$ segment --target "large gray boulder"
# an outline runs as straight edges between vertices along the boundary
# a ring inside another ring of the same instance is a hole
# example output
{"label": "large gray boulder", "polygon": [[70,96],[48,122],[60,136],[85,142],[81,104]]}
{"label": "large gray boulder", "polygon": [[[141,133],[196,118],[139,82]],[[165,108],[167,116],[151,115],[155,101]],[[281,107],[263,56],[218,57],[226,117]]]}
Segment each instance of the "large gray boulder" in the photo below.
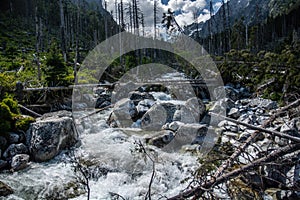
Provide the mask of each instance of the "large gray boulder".
{"label": "large gray boulder", "polygon": [[158,103],[153,105],[144,115],[141,120],[141,128],[145,130],[161,130],[164,124],[169,123],[173,121],[174,114],[177,108],[176,109],[176,105],[169,103],[161,102],[163,103]]}
{"label": "large gray boulder", "polygon": [[208,131],[208,127],[205,125],[195,123],[193,124],[180,124],[176,132],[175,133],[175,137],[169,142],[167,146],[164,147],[164,150],[168,152],[178,151],[179,150],[185,145],[195,144],[202,145],[204,141],[206,135]]}
{"label": "large gray boulder", "polygon": [[71,112],[65,111],[57,111],[59,112],[48,113],[37,119],[35,123],[32,123],[29,129],[26,134],[26,138],[30,153],[33,159],[38,162],[41,162],[49,160],[56,156],[60,151],[68,148],[74,145],[78,140],[78,134],[75,127]]}
{"label": "large gray boulder", "polygon": [[133,101],[129,99],[123,98],[125,99],[122,99],[116,103],[110,116],[108,120],[108,124],[112,127],[126,128],[131,127],[132,123],[133,125],[133,120],[137,115],[138,113]]}

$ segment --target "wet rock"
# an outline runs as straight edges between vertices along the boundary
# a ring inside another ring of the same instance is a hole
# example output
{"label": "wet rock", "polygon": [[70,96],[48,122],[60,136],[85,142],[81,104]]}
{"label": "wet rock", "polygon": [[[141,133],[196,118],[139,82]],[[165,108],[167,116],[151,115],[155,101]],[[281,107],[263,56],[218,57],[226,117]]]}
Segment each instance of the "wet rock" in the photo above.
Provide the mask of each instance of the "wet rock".
{"label": "wet rock", "polygon": [[147,99],[154,100],[154,97],[150,94],[145,92],[141,92],[133,91],[135,92],[131,92],[129,95],[129,99],[135,102],[136,106],[137,104],[137,103],[143,100]]}
{"label": "wet rock", "polygon": [[101,87],[96,87],[98,88],[94,88],[93,91],[95,94],[100,96],[101,95],[107,91],[105,89]]}
{"label": "wet rock", "polygon": [[228,98],[223,98],[225,99],[221,99],[216,102],[215,103],[210,110],[211,111],[215,113],[222,113],[229,112],[230,109],[235,107],[235,105],[234,101]]}
{"label": "wet rock", "polygon": [[6,147],[7,145],[7,141],[5,137],[1,136],[0,137],[0,148],[2,149]]}
{"label": "wet rock", "polygon": [[4,170],[3,169],[7,168],[8,164],[8,162],[4,160],[0,160],[0,170]]}
{"label": "wet rock", "polygon": [[171,142],[175,135],[175,133],[171,131],[167,130],[163,130],[165,131],[161,131],[156,134],[157,135],[149,139],[146,139],[146,142],[152,145],[156,146],[160,148],[165,146],[169,143]]}
{"label": "wet rock", "polygon": [[252,99],[250,103],[251,108],[252,107],[256,107],[265,109],[269,110],[278,108],[277,107],[277,103],[274,101],[268,99],[258,98],[254,98],[256,99]]}
{"label": "wet rock", "polygon": [[95,104],[96,99],[94,98],[93,94],[83,94],[82,97],[82,101],[83,101],[89,106],[94,106]]}
{"label": "wet rock", "polygon": [[143,129],[148,130],[161,130],[162,126],[166,123],[169,123],[173,121],[173,117],[176,110],[176,105],[169,103],[158,103],[154,105],[144,114],[144,115],[141,120],[142,120],[141,124]]}
{"label": "wet rock", "polygon": [[189,144],[193,144],[197,143],[195,142],[197,139],[198,143],[201,141],[203,142],[203,138],[205,137],[208,130],[208,128],[206,125],[196,124],[182,124],[177,130],[174,138],[164,149],[169,152],[172,151],[176,151],[180,150],[182,146]]}
{"label": "wet rock", "polygon": [[141,118],[155,103],[155,101],[150,99],[145,99],[141,101],[140,101],[137,106],[137,108],[136,106],[138,114]]}
{"label": "wet rock", "polygon": [[[200,121],[204,116],[206,112],[206,107],[204,103],[199,99],[195,97],[189,99],[185,102],[185,106],[187,109],[193,116],[195,120],[195,122],[200,122]],[[190,122],[188,123],[192,123],[194,122]],[[183,120],[182,122],[184,122]]]}
{"label": "wet rock", "polygon": [[19,143],[20,141],[20,137],[17,133],[11,132],[9,133],[8,134],[8,142],[11,144],[15,143]]}
{"label": "wet rock", "polygon": [[251,97],[251,93],[250,93],[249,89],[245,88],[246,87],[241,87],[239,90],[239,94],[241,98],[247,98]]}
{"label": "wet rock", "polygon": [[229,117],[236,119],[240,117],[241,115],[240,111],[238,110],[240,109],[235,108],[231,108],[228,114]]}
{"label": "wet rock", "polygon": [[200,114],[198,110],[193,110],[184,105],[176,105],[176,110],[173,117],[172,121],[179,121],[185,123],[197,123],[199,122]]}
{"label": "wet rock", "polygon": [[21,143],[19,144],[11,144],[6,150],[3,154],[3,158],[6,158],[4,159],[9,160],[14,156],[18,154],[24,154],[28,153],[28,148],[24,145],[26,144]]}
{"label": "wet rock", "polygon": [[108,120],[108,124],[111,126],[115,125],[116,126],[122,128],[131,127],[134,120],[134,118],[136,118],[138,114],[138,113],[133,101],[128,99],[122,99],[116,103],[110,116]]}
{"label": "wet rock", "polygon": [[29,145],[29,150],[32,157],[35,161],[41,162],[46,161],[51,159],[55,156],[62,150],[69,148],[75,144],[78,140],[78,134],[75,127],[72,116],[72,113],[67,111],[60,111],[58,112],[48,113],[37,119],[36,122],[32,123],[29,129],[26,134],[26,139],[28,147]]}
{"label": "wet rock", "polygon": [[225,96],[230,99],[234,101],[238,100],[240,97],[239,91],[230,86],[221,86],[214,89],[214,94],[216,98],[216,99],[220,99],[224,97],[222,94],[223,94],[223,89],[225,92]]}
{"label": "wet rock", "polygon": [[167,123],[162,127],[162,129],[169,130],[176,132],[180,126],[184,125],[184,123],[177,121],[173,121],[175,122]]}
{"label": "wet rock", "polygon": [[12,158],[11,165],[12,170],[15,171],[21,170],[27,167],[29,162],[29,155],[25,154],[19,154],[17,155],[16,155]]}
{"label": "wet rock", "polygon": [[0,196],[7,196],[14,193],[13,189],[9,186],[1,181],[0,182]]}
{"label": "wet rock", "polygon": [[95,108],[103,108],[110,105],[111,103],[110,104],[111,100],[111,96],[107,94],[101,94],[97,99],[95,106]]}
{"label": "wet rock", "polygon": [[73,109],[76,110],[83,110],[87,108],[89,106],[85,103],[74,103],[73,105]]}

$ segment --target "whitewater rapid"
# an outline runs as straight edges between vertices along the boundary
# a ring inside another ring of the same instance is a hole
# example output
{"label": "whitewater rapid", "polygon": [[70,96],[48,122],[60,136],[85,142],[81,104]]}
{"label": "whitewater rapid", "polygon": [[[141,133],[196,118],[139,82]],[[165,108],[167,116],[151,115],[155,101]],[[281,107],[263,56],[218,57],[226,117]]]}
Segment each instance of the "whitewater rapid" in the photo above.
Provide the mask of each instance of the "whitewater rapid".
{"label": "whitewater rapid", "polygon": [[[76,153],[82,156],[86,160],[96,160],[98,164],[102,169],[106,169],[104,174],[99,173],[97,178],[91,179],[89,184],[91,189],[91,199],[113,199],[113,194],[117,194],[127,199],[143,199],[148,191],[151,178],[153,171],[153,162],[143,153],[136,152],[136,146],[137,142],[143,142],[145,135],[150,133],[144,133],[139,129],[117,129],[108,127],[106,120],[111,112],[107,110],[82,120],[77,126],[81,139],[81,145],[76,149]],[[36,199],[49,199],[54,198],[59,199],[86,199],[86,194],[82,185],[76,183],[76,175],[73,170],[72,166],[64,152],[63,152],[54,159],[45,163],[31,163],[27,169],[17,172],[8,172],[0,174],[0,179],[3,180],[15,190],[14,194],[4,199],[15,199],[19,200]],[[188,186],[189,181],[184,181],[193,175],[192,174],[198,166],[197,157],[187,153],[177,152],[167,153],[156,147],[144,145],[148,154],[155,162],[155,173],[153,182],[151,186],[151,194],[153,199],[164,198],[177,194]],[[72,196],[79,195],[79,196],[72,198]]]}

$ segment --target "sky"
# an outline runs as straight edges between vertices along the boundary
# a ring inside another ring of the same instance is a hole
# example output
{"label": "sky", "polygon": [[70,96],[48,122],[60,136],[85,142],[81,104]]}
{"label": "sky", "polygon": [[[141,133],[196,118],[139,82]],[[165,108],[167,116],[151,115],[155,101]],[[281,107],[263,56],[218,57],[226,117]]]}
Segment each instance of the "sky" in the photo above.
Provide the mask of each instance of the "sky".
{"label": "sky", "polygon": [[[208,20],[210,17],[210,13],[208,8],[209,4],[209,0],[157,0],[158,4],[158,15],[157,13],[158,23],[162,22],[161,21],[163,12],[167,12],[170,7],[173,12],[174,10],[176,15],[175,18],[176,20],[181,27],[183,27],[197,21],[199,22]],[[154,0],[139,0],[140,7],[144,14],[145,18],[145,26],[149,27],[153,27],[153,8]],[[108,8],[107,9],[108,11],[115,10],[114,6],[116,0],[106,0]],[[214,7],[214,11],[217,11],[220,7],[222,5],[221,0],[215,0]],[[125,8],[127,3],[133,0],[123,0]],[[128,18],[126,23],[130,22]],[[117,0],[118,4],[121,0]],[[196,13],[196,20],[194,13]],[[115,14],[114,15],[115,18]]]}

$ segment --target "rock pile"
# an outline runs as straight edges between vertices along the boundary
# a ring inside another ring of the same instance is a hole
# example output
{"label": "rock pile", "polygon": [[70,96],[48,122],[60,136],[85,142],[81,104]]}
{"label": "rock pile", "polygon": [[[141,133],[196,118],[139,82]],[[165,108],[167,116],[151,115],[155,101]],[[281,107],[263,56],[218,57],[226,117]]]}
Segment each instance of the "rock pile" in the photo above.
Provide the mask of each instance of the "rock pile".
{"label": "rock pile", "polygon": [[[278,192],[276,194],[279,199],[285,198],[289,198],[296,195],[298,200],[299,195],[290,190],[284,191],[281,187],[292,188],[299,183],[299,157],[298,152],[294,152],[286,158],[282,158],[287,164],[280,163],[268,164],[264,166],[260,167],[258,172],[253,171],[243,173],[240,179],[245,183],[250,183],[249,186],[253,188],[259,188],[265,190],[269,188],[272,188]],[[262,127],[266,121],[270,119],[280,109],[275,101],[261,98],[243,99],[228,98],[226,99],[221,99],[211,108],[216,110],[216,105],[220,107],[220,106],[227,111],[227,116],[238,121],[258,127]],[[294,143],[293,141],[267,133],[259,132],[255,139],[236,160],[241,163],[250,163],[255,159],[262,158],[267,155],[276,150]],[[224,120],[219,122],[216,130],[221,137],[221,145],[230,144],[235,149],[239,149],[240,147],[255,131],[246,126],[240,125],[229,120]],[[299,131],[300,125],[300,107],[298,106],[297,108],[293,108],[293,115],[287,110],[283,112],[264,128],[265,128],[271,131],[275,131],[296,137],[300,137]],[[229,92],[227,87],[227,92],[231,94],[236,92],[236,89]],[[298,115],[295,114],[294,110],[298,110]],[[227,104],[219,102],[229,102]],[[273,188],[279,188],[277,190]],[[269,197],[267,193],[265,195]]]}
{"label": "rock pile", "polygon": [[28,165],[30,160],[38,161],[39,162],[46,161],[51,159],[58,154],[61,150],[66,149],[70,147],[75,144],[78,140],[78,135],[76,131],[75,126],[73,122],[72,113],[67,111],[60,111],[56,112],[45,114],[41,117],[36,119],[36,122],[32,123],[29,129],[26,133],[22,132],[12,132],[8,133],[3,136],[0,136],[0,144],[1,148],[0,153],[0,170],[6,169],[10,169],[14,171],[20,170],[26,168]]}
{"label": "rock pile", "polygon": [[139,128],[145,131],[151,131],[156,133],[146,138],[146,141],[151,144],[169,151],[178,150],[184,145],[191,144],[201,143],[201,138],[205,137],[208,127],[207,125],[199,124],[206,112],[206,107],[202,101],[195,97],[191,98],[186,101],[172,100],[171,96],[163,92],[151,92],[136,91],[129,93],[128,98],[124,98],[120,100],[115,104],[113,109],[107,122],[111,127],[126,128]]}

